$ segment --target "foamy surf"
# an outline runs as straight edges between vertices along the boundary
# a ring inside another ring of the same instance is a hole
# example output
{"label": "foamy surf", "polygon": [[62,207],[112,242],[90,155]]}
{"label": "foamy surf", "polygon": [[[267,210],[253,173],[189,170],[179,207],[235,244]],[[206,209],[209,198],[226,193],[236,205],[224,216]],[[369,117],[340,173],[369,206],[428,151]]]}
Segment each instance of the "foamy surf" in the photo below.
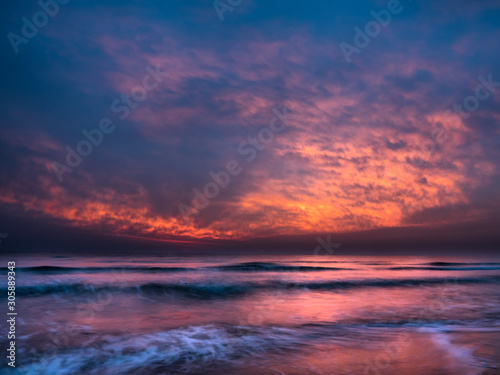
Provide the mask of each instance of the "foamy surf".
{"label": "foamy surf", "polygon": [[92,346],[64,350],[59,353],[41,357],[30,363],[25,363],[20,366],[27,374],[48,373],[55,375],[78,374],[118,374],[137,373],[145,368],[152,373],[157,373],[174,369],[176,372],[189,373],[214,363],[234,362],[242,358],[246,358],[270,351],[278,352],[291,348],[298,343],[296,332],[285,328],[271,327],[265,330],[252,327],[244,327],[240,326],[230,327],[208,325],[182,328],[158,333],[128,337],[104,337],[98,342],[94,342]]}

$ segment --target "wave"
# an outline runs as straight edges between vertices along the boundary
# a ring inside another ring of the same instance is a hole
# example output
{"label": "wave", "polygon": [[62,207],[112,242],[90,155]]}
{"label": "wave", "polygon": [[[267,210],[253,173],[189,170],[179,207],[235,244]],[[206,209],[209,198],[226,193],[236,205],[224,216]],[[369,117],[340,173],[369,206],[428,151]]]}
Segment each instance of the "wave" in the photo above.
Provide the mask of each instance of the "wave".
{"label": "wave", "polygon": [[[24,272],[60,274],[80,272],[83,273],[106,272],[173,272],[214,270],[223,271],[238,271],[247,272],[256,271],[260,272],[271,271],[277,272],[284,271],[297,272],[318,271],[351,270],[348,268],[324,267],[310,266],[293,266],[274,263],[251,262],[226,265],[196,268],[182,267],[161,267],[157,266],[127,267],[76,267],[54,266],[44,266],[22,267],[17,269]],[[5,272],[8,268],[2,268]]]}
{"label": "wave", "polygon": [[[41,357],[31,356],[22,356],[20,366],[28,374],[46,373],[48,368],[53,375],[86,373],[90,375],[105,374],[217,374],[231,372],[232,366],[242,366],[250,358],[269,358],[269,354],[282,356],[308,348],[315,350],[315,343],[335,342],[345,348],[350,345],[370,347],[377,343],[384,345],[389,340],[394,340],[394,328],[402,328],[406,332],[420,332],[428,335],[460,358],[465,354],[458,346],[452,345],[449,336],[443,336],[441,332],[449,332],[459,327],[442,323],[431,322],[418,324],[397,322],[389,322],[384,325],[350,324],[339,324],[335,321],[291,326],[270,326],[264,327],[217,324],[185,327],[145,334],[123,333],[119,336],[101,335],[81,347],[66,347]],[[476,363],[475,357],[466,355],[467,363]],[[301,373],[310,373],[306,370]]]}
{"label": "wave", "polygon": [[[352,270],[352,268],[340,267],[297,265],[292,265],[267,262],[245,262],[233,264],[202,267],[195,268],[189,267],[161,266],[132,266],[80,267],[52,266],[46,265],[42,266],[22,267],[17,268],[20,272],[48,274],[85,273],[122,273],[126,272],[147,273],[162,273],[196,271],[217,271],[248,272],[312,272]],[[441,262],[431,262],[418,265],[397,266],[386,268],[390,270],[429,270],[452,271],[495,270],[500,270],[500,263],[463,263]],[[387,265],[387,263],[379,262],[360,262],[366,265]],[[1,270],[7,272],[7,268],[2,266]],[[303,263],[314,263],[316,262],[300,261]],[[317,263],[335,263],[333,261]]]}
{"label": "wave", "polygon": [[392,270],[426,270],[449,271],[462,271],[485,270],[500,270],[500,267],[490,266],[484,266],[462,267],[457,267],[451,266],[441,267],[437,266],[427,267],[419,267],[403,266],[401,267],[392,267],[387,269]]}
{"label": "wave", "polygon": [[425,263],[425,265],[442,267],[459,266],[500,266],[500,263],[491,262],[481,263],[463,263],[443,262],[432,262],[430,263]]}
{"label": "wave", "polygon": [[[270,281],[266,283],[243,282],[239,283],[189,283],[185,282],[173,283],[148,283],[137,285],[118,285],[114,284],[102,285],[79,283],[66,284],[62,283],[56,283],[26,286],[17,286],[15,295],[24,296],[40,296],[52,294],[62,294],[77,295],[85,293],[112,292],[153,294],[153,295],[178,296],[199,299],[226,298],[240,296],[254,292],[270,290],[293,290],[297,291],[306,290],[332,290],[377,287],[381,288],[388,287],[411,287],[429,285],[447,284],[451,280],[440,278],[419,279],[377,279],[342,281],[308,282],[298,282]],[[500,276],[493,276],[489,277],[452,279],[455,284],[489,284],[500,283]],[[7,288],[1,288],[0,293],[7,293]]]}
{"label": "wave", "polygon": [[41,359],[33,358],[31,362],[21,364],[21,368],[30,373],[46,373],[46,369],[50,368],[52,374],[119,374],[148,373],[152,374],[169,373],[193,373],[204,370],[207,366],[221,364],[226,366],[230,363],[269,351],[279,352],[293,347],[297,341],[292,330],[278,327],[265,330],[250,327],[205,325],[181,328],[163,332],[141,335],[132,335],[109,338],[104,338],[95,346],[89,345],[85,347],[62,350],[57,354],[46,356]]}
{"label": "wave", "polygon": [[[116,292],[129,293],[160,294],[160,295],[175,294],[179,294],[188,297],[202,299],[231,297],[247,293],[252,290],[256,289],[257,285],[236,284],[205,284],[173,283],[171,284],[149,283],[133,286],[103,285],[96,285],[83,283],[61,284],[63,283],[55,284],[50,284],[31,286],[17,286],[15,295],[29,297],[57,294],[78,295],[86,293],[112,293]],[[7,289],[4,288],[0,291],[7,293]]]}
{"label": "wave", "polygon": [[[193,268],[177,267],[76,267],[54,266],[34,266],[32,267],[20,267],[16,269],[24,272],[43,273],[61,273],[82,272],[86,273],[91,272],[114,272],[118,271],[123,272],[173,272],[186,271],[197,270]],[[8,268],[3,268],[4,271]]]}
{"label": "wave", "polygon": [[[351,281],[340,281],[318,282],[291,284],[290,285],[300,288],[315,289],[324,289],[328,290],[367,287],[406,287],[430,285],[449,284],[450,280],[441,278],[423,278],[419,279],[381,279],[375,280],[371,279],[367,280]],[[453,282],[456,284],[481,284],[500,283],[500,276],[493,276],[489,277],[467,278],[453,278]]]}
{"label": "wave", "polygon": [[351,270],[348,268],[326,267],[306,266],[294,266],[278,264],[274,263],[254,262],[248,262],[242,263],[220,266],[212,267],[219,270],[228,271],[246,271],[244,272],[253,271],[293,271],[297,272],[318,271],[345,270]]}

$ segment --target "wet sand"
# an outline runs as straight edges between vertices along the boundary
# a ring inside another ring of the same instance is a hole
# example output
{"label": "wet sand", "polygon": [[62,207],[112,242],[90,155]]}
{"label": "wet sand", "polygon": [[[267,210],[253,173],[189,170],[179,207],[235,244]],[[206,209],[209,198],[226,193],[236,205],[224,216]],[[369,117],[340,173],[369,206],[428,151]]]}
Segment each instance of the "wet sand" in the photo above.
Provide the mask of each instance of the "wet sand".
{"label": "wet sand", "polygon": [[473,346],[478,346],[473,353],[478,360],[478,369],[485,368],[480,374],[483,375],[500,375],[500,330],[494,332],[473,332],[461,333],[459,339],[456,341]]}
{"label": "wet sand", "polygon": [[266,374],[304,375],[311,374],[390,375],[487,375],[495,375],[500,374],[500,332],[442,332],[410,332],[396,334],[392,340],[371,341],[369,337],[364,345],[360,347],[359,342],[350,342],[348,338],[344,341],[334,339],[335,344],[328,343],[317,347],[315,351],[304,351],[285,358],[278,356],[271,360],[265,361],[253,361],[244,366],[246,370],[232,369],[234,374],[248,375],[253,373]]}

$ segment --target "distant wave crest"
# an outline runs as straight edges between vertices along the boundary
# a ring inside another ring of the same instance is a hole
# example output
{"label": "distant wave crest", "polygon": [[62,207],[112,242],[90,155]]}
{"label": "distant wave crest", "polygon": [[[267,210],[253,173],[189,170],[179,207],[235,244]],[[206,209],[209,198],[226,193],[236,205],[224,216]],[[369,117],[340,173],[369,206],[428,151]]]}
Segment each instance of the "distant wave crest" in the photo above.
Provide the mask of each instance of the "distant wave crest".
{"label": "distant wave crest", "polygon": [[[55,273],[59,274],[80,272],[83,273],[108,272],[170,272],[218,270],[219,271],[264,272],[268,271],[279,272],[285,271],[296,272],[321,271],[349,270],[349,268],[326,267],[310,266],[302,266],[286,265],[274,263],[256,262],[241,263],[218,266],[204,267],[199,268],[160,266],[151,267],[147,266],[131,267],[75,267],[53,266],[45,266],[23,267],[18,268],[20,271],[36,273]],[[8,269],[3,268],[4,271]]]}
{"label": "distant wave crest", "polygon": [[[438,278],[424,278],[420,279],[377,279],[342,281],[308,282],[299,282],[269,281],[265,283],[242,282],[238,283],[207,282],[151,283],[125,286],[119,285],[99,285],[80,283],[54,283],[38,285],[20,286],[16,287],[16,294],[22,296],[38,296],[50,294],[65,294],[76,295],[84,293],[110,292],[137,293],[167,295],[180,295],[185,297],[202,299],[235,297],[261,290],[331,290],[376,287],[382,288],[387,287],[409,287],[425,285],[435,285],[447,283],[448,279]],[[477,277],[452,279],[454,283],[465,284],[481,284],[500,283],[500,276],[492,276],[488,277]],[[2,288],[0,292],[7,293],[7,288]]]}

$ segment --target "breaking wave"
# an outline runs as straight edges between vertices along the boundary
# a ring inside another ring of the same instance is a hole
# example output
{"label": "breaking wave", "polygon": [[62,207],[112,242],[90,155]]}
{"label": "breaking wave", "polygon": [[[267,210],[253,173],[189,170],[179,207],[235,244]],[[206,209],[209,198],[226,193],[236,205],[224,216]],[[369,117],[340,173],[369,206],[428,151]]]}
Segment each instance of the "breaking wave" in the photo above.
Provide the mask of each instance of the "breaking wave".
{"label": "breaking wave", "polygon": [[[244,282],[236,283],[205,283],[201,282],[155,283],[147,283],[136,285],[100,285],[81,283],[51,283],[39,285],[20,286],[16,287],[16,294],[22,296],[36,296],[59,293],[75,295],[84,293],[113,292],[155,294],[167,295],[174,294],[192,298],[223,298],[239,296],[260,290],[272,290],[276,289],[285,290],[330,290],[375,287],[381,288],[388,287],[408,287],[424,285],[437,285],[447,283],[451,280],[440,278],[418,278],[416,279],[376,279],[341,281],[309,282],[301,282],[269,281],[265,283]],[[453,278],[453,284],[491,284],[500,283],[500,276]],[[7,288],[1,288],[1,293],[7,293]]]}

